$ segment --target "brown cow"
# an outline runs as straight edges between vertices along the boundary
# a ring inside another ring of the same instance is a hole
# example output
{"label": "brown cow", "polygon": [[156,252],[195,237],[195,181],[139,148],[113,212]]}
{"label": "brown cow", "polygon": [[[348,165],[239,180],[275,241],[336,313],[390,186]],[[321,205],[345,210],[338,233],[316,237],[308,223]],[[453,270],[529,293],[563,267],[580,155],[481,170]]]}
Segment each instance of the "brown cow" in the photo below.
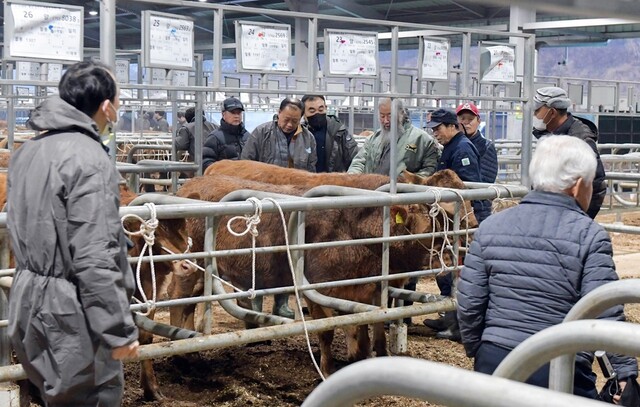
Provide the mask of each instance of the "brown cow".
{"label": "brown cow", "polygon": [[[305,274],[312,283],[348,278],[357,278],[378,275],[382,265],[380,245],[367,245],[325,249],[308,251],[305,256]],[[318,242],[354,239],[382,236],[382,208],[351,208],[343,210],[309,211],[306,217],[306,242]],[[217,201],[230,192],[239,189],[251,189],[299,196],[306,188],[259,183],[221,175],[194,178],[187,182],[178,192],[179,196],[210,201]],[[257,288],[292,285],[292,280],[285,253],[257,254]],[[392,206],[392,235],[430,232],[432,228],[431,218],[426,213],[429,208],[425,205]],[[424,248],[432,243],[427,238],[420,241],[391,243],[391,269],[395,272],[411,271],[421,268],[428,253]],[[246,289],[251,286],[251,256],[220,257],[217,262],[219,272],[238,286]],[[367,284],[356,286],[332,288],[320,291],[327,295],[379,306],[379,284]],[[260,225],[257,246],[285,244],[279,215],[264,213]],[[367,325],[349,330],[347,340],[348,360],[358,360],[370,355],[370,344]],[[230,235],[226,228],[227,217],[222,217],[217,236],[216,249],[251,248],[250,237],[237,238]],[[331,343],[334,335],[333,330],[320,334],[322,372],[329,375],[333,369],[333,359],[331,355]],[[189,219],[187,223],[189,232],[194,240],[194,251],[203,250],[204,219]],[[387,355],[385,332],[381,323],[377,326],[374,347],[377,355]],[[311,313],[314,318],[326,317],[333,312],[308,301]],[[388,182],[388,177],[373,175],[348,176],[369,181],[375,180],[378,186]],[[404,282],[396,281],[395,285],[401,286]],[[395,222],[402,217],[402,223]],[[316,175],[300,171],[311,176]]]}
{"label": "brown cow", "polygon": [[[195,287],[196,283],[192,278],[191,272],[186,273],[188,277],[184,278],[185,270],[191,270],[187,264],[179,262],[154,262],[156,284],[158,296],[167,290],[170,298],[179,298],[193,295],[194,291],[202,291],[202,287]],[[155,233],[155,241],[152,248],[154,255],[169,254],[162,248],[164,247],[175,253],[183,253],[187,245],[185,219],[163,219],[159,223]],[[160,390],[153,368],[153,360],[143,360],[141,364],[140,382],[146,400],[158,400],[164,398]],[[147,298],[152,300],[152,284],[150,263],[142,263],[140,273],[143,289]],[[184,321],[180,317],[172,307],[170,311],[172,325],[194,330],[193,319]],[[129,256],[136,256],[140,255],[145,243],[141,236],[130,236],[134,246],[129,251]],[[128,205],[137,195],[124,186],[120,186],[121,205]],[[139,342],[143,344],[150,344],[153,340],[153,334],[140,329]],[[130,231],[138,231],[140,227],[140,222],[132,219],[127,219],[124,226]],[[136,298],[140,298],[140,294],[136,285]],[[148,316],[152,320],[155,312],[151,311]],[[190,290],[184,287],[191,283]],[[131,265],[135,272],[136,265]]]}

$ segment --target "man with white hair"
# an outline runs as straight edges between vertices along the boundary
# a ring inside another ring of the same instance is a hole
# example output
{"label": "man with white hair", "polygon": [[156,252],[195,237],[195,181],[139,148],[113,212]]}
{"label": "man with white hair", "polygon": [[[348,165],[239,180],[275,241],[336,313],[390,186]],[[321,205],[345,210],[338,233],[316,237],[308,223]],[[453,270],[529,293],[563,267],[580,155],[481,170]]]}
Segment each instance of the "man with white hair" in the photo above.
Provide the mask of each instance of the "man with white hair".
{"label": "man with white hair", "polygon": [[606,193],[605,171],[597,149],[598,130],[594,123],[586,119],[574,116],[566,110],[571,106],[571,101],[563,89],[556,87],[544,87],[537,90],[534,99],[533,135],[538,138],[552,133],[558,135],[568,135],[582,139],[589,145],[596,155],[597,165],[593,186],[593,191],[589,206],[586,212],[591,218],[595,218],[601,207]]}
{"label": "man with white hair", "polygon": [[[519,205],[493,215],[481,223],[467,254],[458,285],[458,316],[463,345],[468,357],[474,357],[474,370],[491,374],[512,349],[535,333],[562,322],[569,311],[580,299],[599,286],[618,279],[612,257],[612,246],[607,232],[585,214],[592,196],[592,187],[597,165],[595,155],[589,146],[577,138],[563,135],[555,135],[539,140],[529,171],[533,189]],[[575,368],[574,394],[591,398],[596,398],[596,377],[592,370],[593,352],[577,353]],[[617,355],[608,355],[621,383],[638,375],[636,358]],[[544,387],[548,387],[549,369],[548,363],[532,375],[526,383]],[[623,305],[607,310],[600,318],[624,321]]]}
{"label": "man with white hair", "polygon": [[353,159],[347,173],[375,173],[388,175],[390,171],[390,134],[392,120],[397,120],[398,124],[397,155],[397,171],[398,175],[404,170],[423,176],[428,176],[434,173],[438,164],[438,148],[433,138],[425,132],[412,125],[409,116],[402,103],[398,98],[393,101],[397,109],[397,117],[392,118],[392,102],[390,98],[380,100],[379,107],[379,118],[382,127],[366,140],[363,147]]}

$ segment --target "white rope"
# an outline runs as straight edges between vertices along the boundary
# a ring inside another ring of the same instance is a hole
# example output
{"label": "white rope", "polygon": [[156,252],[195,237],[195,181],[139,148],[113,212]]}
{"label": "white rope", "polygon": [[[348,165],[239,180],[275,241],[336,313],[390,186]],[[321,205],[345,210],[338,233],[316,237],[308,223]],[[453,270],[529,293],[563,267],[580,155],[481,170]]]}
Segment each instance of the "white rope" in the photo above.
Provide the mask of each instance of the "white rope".
{"label": "white rope", "polygon": [[[253,215],[237,216],[230,219],[227,224],[228,231],[235,236],[239,237],[250,233],[252,236],[252,288],[247,291],[251,294],[250,299],[255,298],[255,277],[256,273],[255,266],[256,250],[255,241],[259,234],[257,227],[261,220],[262,210],[262,202],[254,197],[246,199],[253,204],[255,209]],[[314,357],[307,326],[304,316],[294,268],[288,236],[287,225],[283,210],[277,201],[271,198],[265,198],[261,201],[267,201],[272,203],[278,210],[281,218],[288,262],[292,277],[296,302],[303,326],[308,350],[315,368],[323,381],[326,380]],[[237,232],[232,229],[232,223],[238,220],[245,220],[245,230],[241,232]]]}
{"label": "white rope", "polygon": [[[155,242],[155,232],[159,223],[156,216],[156,208],[154,203],[145,203],[144,206],[148,208],[150,213],[150,219],[146,220],[134,214],[126,215],[122,217],[121,222],[124,231],[129,237],[137,236],[141,236],[145,242],[138,259],[136,270],[136,275],[137,287],[143,300],[133,299],[138,303],[146,305],[145,312],[137,312],[145,316],[149,315],[156,307],[157,295],[157,288],[155,271],[152,248]],[[142,258],[147,250],[149,251],[152,288],[152,300],[147,299],[146,295],[142,286],[141,273]],[[133,219],[140,222],[139,230],[134,232],[127,230],[124,223],[129,219]]]}
{"label": "white rope", "polygon": [[488,187],[492,189],[496,192],[497,197],[492,201],[491,210],[492,214],[499,212],[508,208],[516,205],[516,201],[514,200],[512,191],[508,187],[504,186],[509,194],[509,198],[501,198],[500,190],[497,186],[493,185]]}

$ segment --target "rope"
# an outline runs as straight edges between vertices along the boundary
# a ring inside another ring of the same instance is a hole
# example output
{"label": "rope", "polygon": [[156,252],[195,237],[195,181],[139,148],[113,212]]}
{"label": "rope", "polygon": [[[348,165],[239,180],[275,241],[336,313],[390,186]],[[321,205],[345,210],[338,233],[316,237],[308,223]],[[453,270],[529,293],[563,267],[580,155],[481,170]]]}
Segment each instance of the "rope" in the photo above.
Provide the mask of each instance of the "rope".
{"label": "rope", "polygon": [[[257,227],[261,220],[262,210],[262,202],[254,197],[246,199],[254,205],[254,215],[237,216],[233,217],[228,221],[227,226],[228,231],[233,235],[238,237],[243,236],[249,233],[252,237],[252,288],[247,291],[251,294],[250,299],[255,298],[255,281],[256,271],[255,267],[256,249],[255,241],[259,234]],[[282,209],[279,203],[273,198],[265,198],[261,201],[267,201],[272,203],[278,210],[282,222],[287,256],[289,268],[291,272],[296,302],[303,326],[308,350],[315,368],[323,381],[326,380],[314,357],[307,326],[304,316],[294,268],[288,236],[287,223]],[[237,232],[232,229],[232,223],[243,219],[245,223],[245,231]]]}
{"label": "rope", "polygon": [[[157,288],[154,261],[152,248],[155,242],[155,232],[159,224],[156,215],[156,208],[154,203],[145,203],[144,206],[148,208],[150,213],[150,219],[146,220],[134,214],[126,215],[121,218],[121,223],[125,234],[131,237],[136,236],[142,236],[145,242],[138,259],[136,270],[136,277],[137,287],[143,300],[139,300],[134,297],[134,300],[140,304],[146,304],[146,308],[144,312],[137,312],[140,314],[146,316],[150,314],[156,308],[157,294]],[[146,295],[142,286],[141,277],[141,272],[142,258],[147,250],[149,251],[152,288],[152,300],[147,299]],[[126,228],[125,223],[127,219],[133,219],[140,222],[139,230],[134,232],[130,231]]]}
{"label": "rope", "polygon": [[516,205],[518,203],[514,200],[512,191],[506,186],[504,186],[509,194],[509,198],[501,198],[500,194],[500,190],[497,186],[493,185],[488,187],[492,189],[496,192],[497,197],[492,201],[491,212],[493,214],[501,211]]}

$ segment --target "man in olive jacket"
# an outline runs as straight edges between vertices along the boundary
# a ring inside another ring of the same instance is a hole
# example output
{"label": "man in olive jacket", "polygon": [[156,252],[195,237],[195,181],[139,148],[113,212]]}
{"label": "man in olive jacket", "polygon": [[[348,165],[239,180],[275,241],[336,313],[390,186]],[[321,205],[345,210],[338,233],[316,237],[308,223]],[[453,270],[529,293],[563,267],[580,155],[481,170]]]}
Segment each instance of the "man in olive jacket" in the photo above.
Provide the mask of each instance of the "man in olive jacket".
{"label": "man in olive jacket", "polygon": [[375,173],[388,175],[390,171],[390,138],[391,120],[398,120],[397,159],[397,171],[398,175],[404,170],[423,176],[428,176],[434,173],[438,164],[439,152],[436,144],[433,138],[425,132],[413,126],[401,101],[396,99],[398,117],[391,118],[391,99],[387,98],[382,100],[379,105],[379,116],[382,128],[378,130],[366,140],[363,147],[353,160],[347,173]]}
{"label": "man in olive jacket", "polygon": [[318,162],[317,163],[316,172],[346,172],[358,151],[358,146],[355,140],[343,123],[334,115],[327,115],[325,98],[321,95],[306,95],[301,99],[304,106],[304,116],[306,128],[314,135],[316,142]]}

